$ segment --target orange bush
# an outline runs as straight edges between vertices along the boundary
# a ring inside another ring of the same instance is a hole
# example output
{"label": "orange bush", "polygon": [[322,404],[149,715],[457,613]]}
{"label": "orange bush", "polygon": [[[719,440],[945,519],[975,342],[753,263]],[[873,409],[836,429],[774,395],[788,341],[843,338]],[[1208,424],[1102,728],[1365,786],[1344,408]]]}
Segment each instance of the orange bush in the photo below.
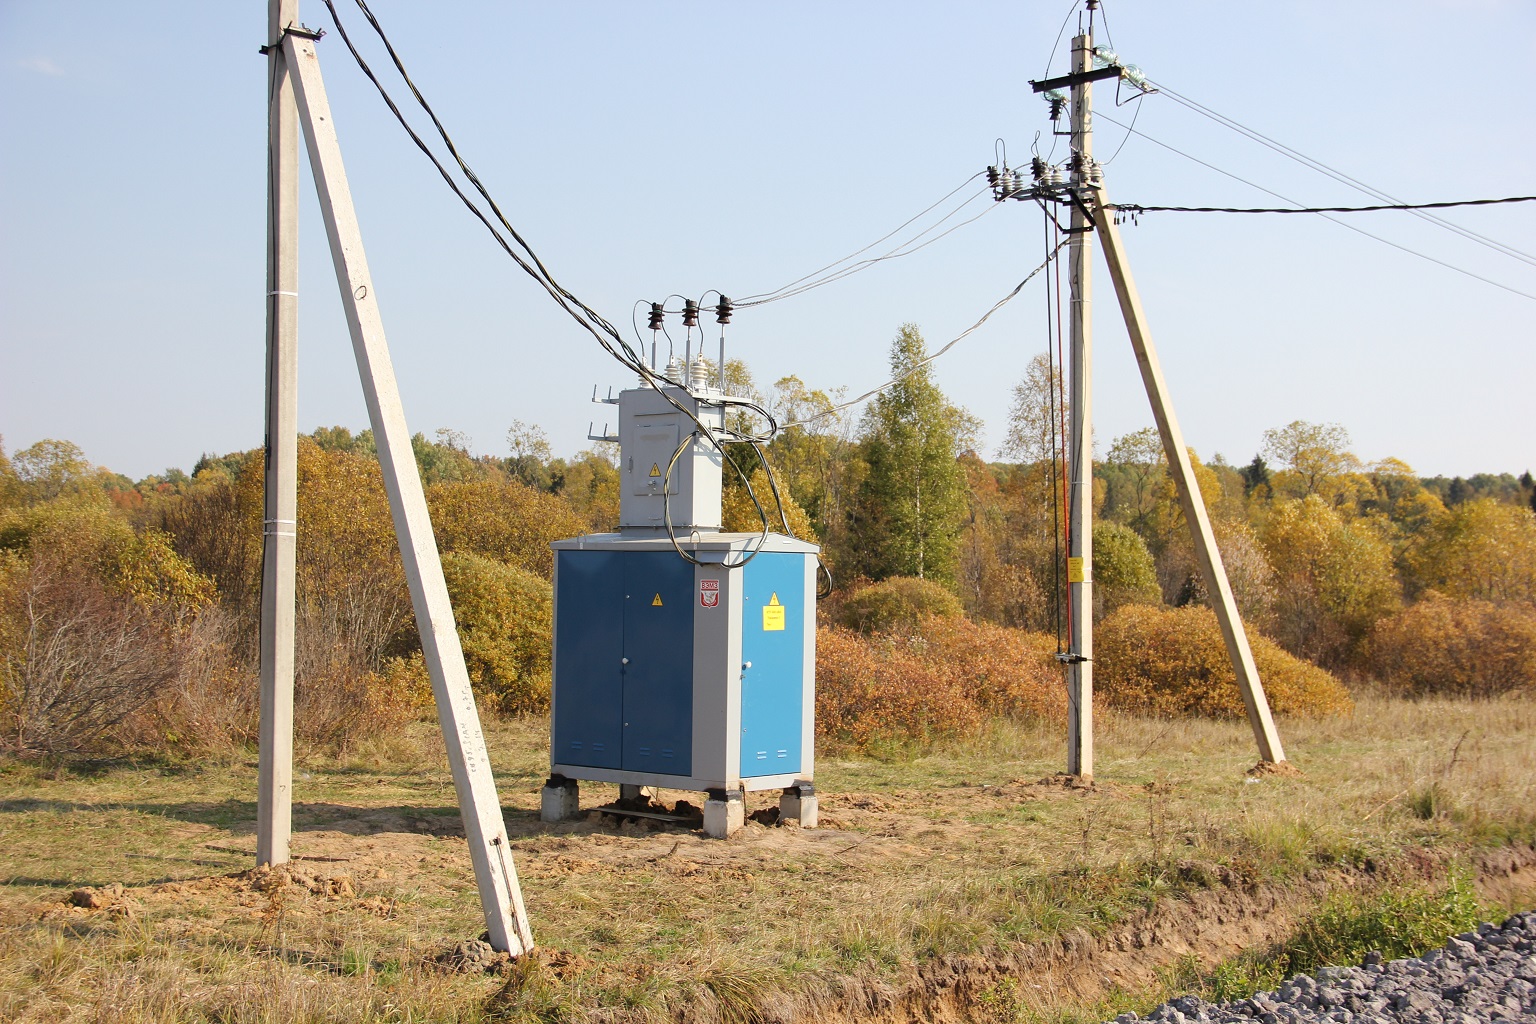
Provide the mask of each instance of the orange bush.
{"label": "orange bush", "polygon": [[[1164,608],[1128,604],[1105,619],[1097,629],[1094,654],[1097,697],[1107,705],[1140,714],[1239,717],[1246,712],[1222,635],[1213,612],[1205,607]],[[1351,712],[1353,704],[1343,684],[1329,672],[1288,654],[1264,636],[1249,636],[1258,671],[1273,711],[1310,717]]]}
{"label": "orange bush", "polygon": [[1377,624],[1368,644],[1368,663],[1380,681],[1409,694],[1454,694],[1487,697],[1514,691],[1536,692],[1536,608],[1523,604],[1499,605],[1479,599],[1453,599],[1433,594],[1413,606]]}
{"label": "orange bush", "polygon": [[987,718],[1064,720],[1065,696],[1060,672],[1050,655],[1052,647],[1049,637],[990,625],[979,625],[960,617],[929,617],[922,620],[915,635],[887,633],[871,636],[838,626],[818,629],[817,688],[818,733],[825,741],[856,748],[882,741],[922,742],[974,733]]}
{"label": "orange bush", "polygon": [[960,600],[945,586],[932,580],[897,576],[876,582],[858,581],[821,604],[826,620],[844,627],[866,633],[887,633],[910,634],[917,632],[922,622],[931,617],[962,617],[964,612]]}

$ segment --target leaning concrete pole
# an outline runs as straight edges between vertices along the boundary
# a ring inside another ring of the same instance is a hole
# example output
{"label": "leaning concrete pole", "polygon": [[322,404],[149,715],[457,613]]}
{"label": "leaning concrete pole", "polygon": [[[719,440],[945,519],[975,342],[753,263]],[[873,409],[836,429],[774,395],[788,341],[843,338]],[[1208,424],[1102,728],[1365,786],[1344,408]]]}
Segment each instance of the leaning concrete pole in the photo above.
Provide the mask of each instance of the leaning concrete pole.
{"label": "leaning concrete pole", "polygon": [[287,863],[291,828],[295,594],[297,415],[297,325],[298,123],[293,86],[281,41],[284,30],[297,19],[297,0],[270,0],[268,41],[269,87],[266,337],[267,357],[263,563],[260,657],[261,672],[257,828],[257,865]]}
{"label": "leaning concrete pole", "polygon": [[1101,186],[1095,189],[1092,204],[1109,271],[1151,404],[1181,506],[1192,533],[1199,566],[1209,587],[1211,602],[1218,619],[1263,762],[1280,762],[1286,760],[1214,536],[1179,424],[1176,420],[1140,301],[1125,255],[1114,217]]}
{"label": "leaning concrete pole", "polygon": [[[1069,251],[1071,396],[1070,405],[1068,587],[1070,623],[1066,669],[1069,705],[1068,774],[1088,780],[1093,774],[1092,496],[1093,492],[1091,389],[1092,347],[1091,312],[1091,273],[1092,243],[1091,224],[1080,204],[1074,204],[1071,215],[1072,234]],[[1081,191],[1087,187],[1092,165],[1091,82],[1077,82],[1071,92],[1073,186]],[[1077,74],[1092,71],[1092,31],[1072,39],[1072,73]]]}
{"label": "leaning concrete pole", "polygon": [[391,511],[452,772],[491,945],[518,957],[534,947],[481,727],[388,349],[313,40],[290,32],[283,38],[283,48],[296,79],[300,118],[378,452]]}

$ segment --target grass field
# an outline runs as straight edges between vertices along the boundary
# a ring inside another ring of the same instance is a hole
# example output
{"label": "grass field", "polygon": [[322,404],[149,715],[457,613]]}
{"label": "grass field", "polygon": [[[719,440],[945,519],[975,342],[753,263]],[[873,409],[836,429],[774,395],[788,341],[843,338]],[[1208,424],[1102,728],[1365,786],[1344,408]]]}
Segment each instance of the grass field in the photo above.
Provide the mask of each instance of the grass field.
{"label": "grass field", "polygon": [[[495,972],[456,973],[438,962],[446,949],[481,932],[478,905],[442,745],[427,726],[343,757],[308,755],[297,767],[293,864],[288,875],[253,874],[256,767],[251,752],[191,762],[117,762],[59,768],[0,762],[0,1021],[272,1021],[683,1020],[898,1019],[925,988],[972,1020],[1084,1019],[1153,1004],[1173,990],[1226,978],[1237,953],[1280,941],[1340,892],[1364,906],[1374,891],[1433,893],[1489,857],[1536,844],[1536,703],[1408,702],[1362,697],[1352,718],[1279,723],[1297,775],[1245,774],[1257,758],[1245,724],[1099,716],[1097,783],[1091,790],[1062,784],[1063,737],[1054,730],[1002,726],[967,744],[879,759],[821,757],[822,829],[750,825],[725,843],[673,826],[592,820],[552,826],[537,821],[538,790],[548,765],[545,722],[488,723],[488,734],[539,955]],[[1493,917],[1533,897],[1529,871],[1489,880],[1473,909]],[[582,804],[608,802],[616,789],[587,784]]]}

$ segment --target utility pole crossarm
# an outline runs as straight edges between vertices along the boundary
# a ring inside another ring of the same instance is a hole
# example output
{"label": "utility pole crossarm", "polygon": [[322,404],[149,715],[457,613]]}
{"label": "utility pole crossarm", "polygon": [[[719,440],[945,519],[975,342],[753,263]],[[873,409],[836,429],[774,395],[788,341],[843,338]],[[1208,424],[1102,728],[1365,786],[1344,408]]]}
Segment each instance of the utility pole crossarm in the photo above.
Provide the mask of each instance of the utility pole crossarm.
{"label": "utility pole crossarm", "polygon": [[1199,567],[1207,583],[1212,601],[1263,762],[1282,763],[1285,757],[1195,476],[1184,439],[1175,415],[1137,291],[1124,252],[1121,238],[1102,185],[1093,188],[1090,205],[1096,210],[1097,233],[1102,242],[1105,258],[1152,408],[1182,509],[1191,529]]}

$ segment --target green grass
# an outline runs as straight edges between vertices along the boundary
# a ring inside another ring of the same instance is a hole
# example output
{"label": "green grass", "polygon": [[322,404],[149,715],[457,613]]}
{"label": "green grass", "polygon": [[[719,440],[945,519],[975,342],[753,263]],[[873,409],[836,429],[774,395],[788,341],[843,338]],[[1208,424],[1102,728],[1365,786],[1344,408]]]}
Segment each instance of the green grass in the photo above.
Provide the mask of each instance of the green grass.
{"label": "green grass", "polygon": [[[1025,945],[1074,931],[1105,934],[1153,906],[1214,889],[1236,892],[1336,873],[1361,883],[1322,904],[1293,938],[1249,961],[1164,963],[1133,990],[1072,998],[994,981],[972,1012],[996,1020],[1047,1020],[1143,1006],[1175,989],[1232,992],[1263,981],[1258,972],[1353,956],[1400,919],[1411,941],[1440,942],[1475,905],[1426,881],[1420,903],[1377,903],[1369,880],[1470,862],[1480,849],[1536,840],[1536,707],[1529,703],[1362,701],[1352,719],[1279,723],[1298,776],[1245,777],[1256,756],[1243,723],[1151,721],[1101,714],[1095,789],[1057,785],[1065,741],[1055,728],[997,725],[984,736],[901,759],[832,752],[818,762],[823,830],[749,828],[726,844],[691,833],[584,822],[547,827],[537,820],[538,791],[547,770],[545,722],[486,723],[513,848],[541,955],[504,978],[442,973],[432,956],[483,928],[441,741],[427,725],[340,758],[312,753],[299,758],[295,790],[295,871],[350,877],[356,895],[334,899],[298,884],[282,890],[281,905],[226,876],[253,864],[255,763],[250,751],[194,760],[144,759],[61,767],[0,763],[0,1019],[36,1022],[110,1015],[118,1021],[573,1021],[622,1014],[633,1020],[665,1020],[704,1000],[723,1018],[748,1024],[765,993],[832,992],[851,977],[900,989],[925,966],[956,957],[1007,958]],[[69,911],[61,901],[73,887],[116,883],[130,896],[124,913]],[[587,785],[584,806],[611,799],[614,787]],[[749,811],[773,799],[754,793]]]}

